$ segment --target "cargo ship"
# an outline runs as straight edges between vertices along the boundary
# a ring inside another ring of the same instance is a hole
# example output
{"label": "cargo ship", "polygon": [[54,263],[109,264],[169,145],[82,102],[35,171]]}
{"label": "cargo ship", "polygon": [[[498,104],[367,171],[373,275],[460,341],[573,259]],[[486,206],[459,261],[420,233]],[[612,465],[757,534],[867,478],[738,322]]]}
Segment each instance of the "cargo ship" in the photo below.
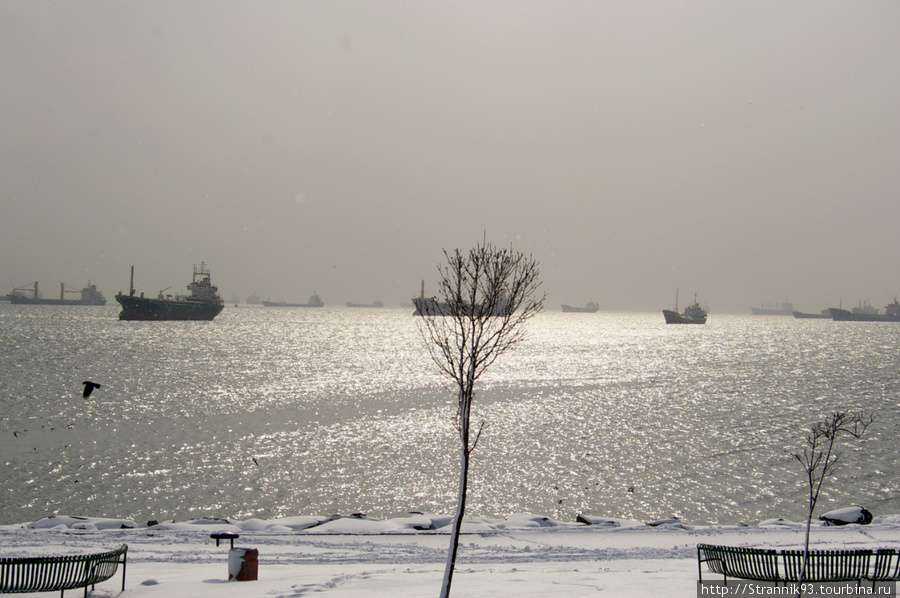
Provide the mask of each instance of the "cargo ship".
{"label": "cargo ship", "polygon": [[459,302],[455,303],[438,301],[435,297],[426,297],[424,291],[424,279],[421,283],[420,296],[412,298],[415,311],[413,315],[422,316],[452,316],[477,317],[487,316],[491,317],[506,316],[511,313],[509,298],[504,294],[498,297],[496,305],[490,306],[480,305],[476,303],[474,307],[470,304],[465,302]]}
{"label": "cargo ship", "polygon": [[585,306],[581,307],[564,304],[561,305],[561,311],[568,313],[596,313],[599,309],[599,305],[593,301],[589,301]]}
{"label": "cargo ship", "polygon": [[268,300],[261,301],[264,307],[287,307],[291,308],[300,307],[321,307],[325,306],[323,302],[316,292],[309,297],[308,303],[290,303],[285,301],[275,302]]}
{"label": "cargo ship", "polygon": [[218,288],[211,283],[210,272],[204,262],[199,265],[195,265],[193,271],[193,280],[187,287],[191,295],[164,295],[164,290],[159,292],[156,298],[145,297],[143,292],[137,296],[134,287],[134,268],[131,269],[130,293],[126,295],[120,291],[114,298],[122,307],[122,311],[119,315],[119,320],[159,320],[212,320],[224,309],[224,302],[218,294]]}
{"label": "cargo ship", "polygon": [[833,319],[830,308],[825,308],[819,314],[810,313],[806,313],[797,311],[793,312],[793,316],[798,319]]}
{"label": "cargo ship", "polygon": [[707,313],[698,303],[695,296],[693,304],[686,307],[682,313],[678,313],[678,295],[676,291],[676,297],[675,310],[662,310],[667,324],[706,324],[707,318]]}
{"label": "cargo ship", "polygon": [[784,302],[779,306],[775,306],[771,304],[767,306],[751,307],[751,313],[754,315],[773,315],[790,316],[794,314],[795,310],[793,305],[788,302]]}
{"label": "cargo ship", "polygon": [[885,306],[885,311],[882,313],[867,302],[863,305],[853,308],[850,311],[839,308],[829,308],[833,321],[840,321],[879,322],[900,322],[900,304],[895,296],[894,302]]}
{"label": "cargo ship", "polygon": [[[102,306],[106,304],[106,300],[102,293],[97,290],[97,286],[93,284],[89,281],[87,286],[80,290],[81,299],[65,299],[65,293],[77,293],[80,291],[70,290],[66,290],[65,282],[60,284],[60,295],[59,299],[46,299],[41,297],[39,291],[38,282],[34,282],[32,287],[15,288],[12,293],[6,296],[12,304],[31,305],[66,305],[89,306]],[[23,292],[27,290],[33,294],[30,297]]]}

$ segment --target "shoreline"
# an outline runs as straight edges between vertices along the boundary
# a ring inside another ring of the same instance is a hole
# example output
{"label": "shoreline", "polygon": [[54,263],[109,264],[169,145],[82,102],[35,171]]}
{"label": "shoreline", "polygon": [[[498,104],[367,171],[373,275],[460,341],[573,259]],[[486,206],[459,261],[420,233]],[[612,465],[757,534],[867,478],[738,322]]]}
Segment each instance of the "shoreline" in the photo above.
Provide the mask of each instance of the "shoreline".
{"label": "shoreline", "polygon": [[[315,594],[330,598],[385,597],[432,598],[438,594],[449,540],[449,530],[415,528],[426,516],[413,516],[389,520],[344,516],[310,527],[294,529],[308,523],[308,516],[269,521],[206,519],[121,529],[126,520],[56,517],[25,524],[0,526],[0,556],[34,556],[96,552],[128,543],[126,592],[121,594],[121,571],[90,594],[95,598],[167,598],[185,596],[193,598],[300,598]],[[654,596],[684,598],[696,597],[698,572],[696,549],[698,543],[795,549],[803,544],[804,524],[775,519],[758,526],[691,526],[677,521],[655,525],[611,519],[609,524],[559,523],[536,515],[518,514],[503,520],[467,519],[459,548],[453,595],[471,598],[544,598],[555,595],[580,598],[602,594],[615,597]],[[900,548],[900,515],[877,517],[871,524],[827,525],[820,522],[811,531],[811,545],[816,548]],[[230,530],[240,535],[234,546],[259,550],[259,578],[250,582],[227,582],[228,544],[217,546],[210,533]]]}

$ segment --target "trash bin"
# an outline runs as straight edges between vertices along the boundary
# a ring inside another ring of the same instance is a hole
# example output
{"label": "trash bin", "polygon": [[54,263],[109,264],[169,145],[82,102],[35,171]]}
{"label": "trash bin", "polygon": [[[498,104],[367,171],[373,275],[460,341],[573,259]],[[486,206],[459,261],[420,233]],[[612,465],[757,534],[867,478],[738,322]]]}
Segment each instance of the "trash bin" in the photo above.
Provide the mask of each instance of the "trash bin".
{"label": "trash bin", "polygon": [[228,561],[228,580],[245,581],[255,581],[258,577],[258,550],[249,548],[233,548],[229,550]]}

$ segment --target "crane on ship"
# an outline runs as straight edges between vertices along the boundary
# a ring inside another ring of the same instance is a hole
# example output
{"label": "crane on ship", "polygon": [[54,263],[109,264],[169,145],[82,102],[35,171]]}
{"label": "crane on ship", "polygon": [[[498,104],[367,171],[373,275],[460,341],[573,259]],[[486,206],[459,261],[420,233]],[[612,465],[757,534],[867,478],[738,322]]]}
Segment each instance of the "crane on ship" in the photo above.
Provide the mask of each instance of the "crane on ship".
{"label": "crane on ship", "polygon": [[[34,300],[41,299],[41,295],[39,291],[39,286],[37,281],[29,285],[21,287],[17,287],[13,289],[13,293],[25,294],[27,292],[31,292]],[[71,293],[82,294],[81,290],[74,289],[70,287],[67,289],[68,285],[64,283],[60,283],[60,294],[59,299],[61,300],[65,299],[65,293]]]}

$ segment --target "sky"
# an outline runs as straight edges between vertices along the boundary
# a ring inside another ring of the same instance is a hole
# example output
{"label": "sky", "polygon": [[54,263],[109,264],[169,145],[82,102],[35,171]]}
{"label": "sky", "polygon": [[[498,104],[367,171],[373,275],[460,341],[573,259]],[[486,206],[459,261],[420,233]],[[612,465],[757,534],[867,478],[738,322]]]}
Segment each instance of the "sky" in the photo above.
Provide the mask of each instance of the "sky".
{"label": "sky", "polygon": [[790,300],[802,312],[868,301],[880,308],[900,293],[900,67],[900,3],[888,1],[512,0],[135,0],[131,2],[3,0],[0,14],[0,292],[39,282],[46,296],[55,296],[61,281],[79,290],[90,279],[110,298],[128,287],[131,265],[138,291],[184,291],[195,263],[206,262],[225,300],[256,294],[265,299],[303,301],[316,291],[327,305],[379,300],[397,306],[418,294],[421,279],[433,292],[444,249],[468,249],[484,239],[537,258],[549,309],[595,300],[604,311],[655,311],[696,296],[713,313],[749,313],[749,307]]}

